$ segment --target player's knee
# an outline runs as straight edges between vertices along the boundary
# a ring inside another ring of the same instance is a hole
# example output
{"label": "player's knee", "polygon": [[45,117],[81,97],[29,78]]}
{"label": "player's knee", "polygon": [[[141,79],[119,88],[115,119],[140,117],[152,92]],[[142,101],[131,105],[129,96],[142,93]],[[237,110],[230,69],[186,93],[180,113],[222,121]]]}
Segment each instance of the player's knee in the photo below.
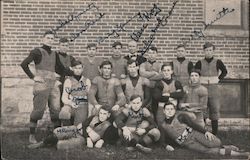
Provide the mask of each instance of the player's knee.
{"label": "player's knee", "polygon": [[33,111],[30,117],[32,119],[37,121],[38,120],[42,119],[44,112],[43,110],[36,110],[38,111]]}
{"label": "player's knee", "polygon": [[158,141],[160,138],[160,131],[156,128],[151,129],[148,133],[150,135],[154,138],[154,141]]}
{"label": "player's knee", "polygon": [[139,125],[139,128],[143,128],[144,129],[148,127],[149,126],[149,122],[144,120],[145,121],[141,121],[143,122]]}
{"label": "player's knee", "polygon": [[71,115],[71,113],[70,113],[69,109],[68,109],[65,107],[63,107],[59,114],[59,119],[70,119]]}

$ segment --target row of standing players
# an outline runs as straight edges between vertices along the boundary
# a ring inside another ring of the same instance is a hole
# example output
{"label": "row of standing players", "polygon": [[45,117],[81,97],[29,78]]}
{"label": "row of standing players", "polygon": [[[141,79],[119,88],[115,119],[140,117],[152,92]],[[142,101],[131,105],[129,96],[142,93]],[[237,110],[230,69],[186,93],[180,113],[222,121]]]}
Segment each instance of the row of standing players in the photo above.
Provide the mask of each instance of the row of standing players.
{"label": "row of standing players", "polygon": [[[157,47],[150,47],[149,51],[142,56],[137,53],[137,43],[133,41],[128,42],[129,54],[122,58],[121,50],[123,45],[119,42],[116,42],[112,45],[113,53],[112,57],[108,60],[103,61],[102,58],[95,56],[97,48],[95,44],[90,44],[87,46],[88,56],[80,62],[67,53],[69,46],[69,41],[65,38],[60,39],[59,46],[60,52],[53,52],[51,49],[54,39],[54,35],[49,31],[44,34],[42,47],[33,49],[29,56],[23,61],[21,65],[26,74],[35,81],[34,88],[34,107],[30,117],[30,135],[29,140],[37,146],[43,145],[52,141],[58,143],[60,138],[65,139],[71,132],[83,134],[87,142],[87,146],[93,147],[94,142],[97,147],[102,146],[104,142],[103,137],[110,143],[110,137],[114,140],[115,135],[122,135],[128,147],[136,147],[143,151],[151,151],[147,146],[151,143],[165,137],[164,132],[176,142],[180,145],[187,142],[187,137],[196,130],[200,133],[205,133],[205,139],[199,139],[204,142],[203,151],[197,144],[193,146],[189,144],[189,148],[194,148],[199,151],[206,152],[210,141],[210,148],[217,148],[215,153],[222,154],[223,150],[219,149],[220,143],[218,139],[213,144],[211,139],[217,139],[213,134],[217,134],[220,104],[218,93],[218,82],[226,76],[227,71],[222,61],[213,57],[215,46],[210,43],[205,43],[203,47],[205,54],[205,58],[197,62],[195,66],[189,61],[185,57],[186,50],[184,45],[177,46],[177,59],[170,63],[163,64],[157,61]],[[42,118],[47,102],[50,110],[50,117],[55,129],[53,134],[40,143],[36,143],[35,134],[37,122]],[[209,117],[212,122],[212,133],[206,132],[204,121],[207,117],[206,113],[207,105],[209,110]],[[34,60],[36,71],[36,76],[31,72],[28,65]],[[168,116],[168,110],[175,110],[179,110],[177,115]],[[168,126],[174,122],[178,124],[175,129]],[[59,126],[69,126],[73,123],[73,128],[60,128]],[[175,117],[179,117],[177,120],[179,124],[174,121]],[[60,76],[58,81],[55,73]],[[61,92],[62,94],[62,101],[60,105]],[[173,109],[169,109],[168,106],[173,106]],[[111,125],[110,120],[115,122]],[[165,147],[172,147],[169,144]],[[165,143],[165,139],[160,141]]]}

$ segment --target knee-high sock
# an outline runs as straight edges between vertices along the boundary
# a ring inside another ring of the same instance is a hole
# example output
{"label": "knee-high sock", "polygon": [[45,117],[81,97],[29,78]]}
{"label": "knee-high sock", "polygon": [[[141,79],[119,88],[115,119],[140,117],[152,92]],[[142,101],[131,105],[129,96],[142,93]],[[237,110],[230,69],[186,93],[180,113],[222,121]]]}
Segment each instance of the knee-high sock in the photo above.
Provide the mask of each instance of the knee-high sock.
{"label": "knee-high sock", "polygon": [[37,120],[30,119],[30,134],[35,134],[36,127],[37,123]]}
{"label": "knee-high sock", "polygon": [[212,133],[215,135],[217,135],[218,129],[218,120],[213,120],[211,121],[212,129]]}

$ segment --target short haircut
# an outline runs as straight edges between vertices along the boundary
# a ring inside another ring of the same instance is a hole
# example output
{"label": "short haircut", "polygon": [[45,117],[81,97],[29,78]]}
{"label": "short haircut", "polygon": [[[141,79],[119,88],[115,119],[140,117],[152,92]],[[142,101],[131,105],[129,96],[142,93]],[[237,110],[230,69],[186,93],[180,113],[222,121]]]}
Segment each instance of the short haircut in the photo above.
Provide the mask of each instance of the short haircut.
{"label": "short haircut", "polygon": [[50,34],[55,36],[54,32],[50,30],[46,31],[45,30],[45,34],[44,32],[43,37],[45,37],[45,36]]}
{"label": "short haircut", "polygon": [[71,66],[74,67],[78,65],[82,65],[82,62],[78,60],[76,60],[72,62]]}
{"label": "short haircut", "polygon": [[87,45],[87,49],[91,48],[92,47],[98,48],[96,47],[98,46],[94,43],[91,43]]}
{"label": "short haircut", "polygon": [[171,105],[176,109],[176,105],[172,104],[174,103],[168,102],[166,104],[165,102],[163,109],[167,108],[166,107],[166,106]]}
{"label": "short haircut", "polygon": [[103,68],[104,65],[111,65],[111,69],[113,67],[112,63],[110,61],[106,60],[102,62],[100,66],[100,68]]}
{"label": "short haircut", "polygon": [[180,48],[185,48],[187,47],[183,44],[179,44],[178,46],[177,44],[176,50]]}
{"label": "short haircut", "polygon": [[135,63],[136,65],[137,66],[138,66],[138,62],[136,60],[130,59],[127,61],[127,66],[132,64]]}
{"label": "short haircut", "polygon": [[114,48],[119,45],[121,46],[121,49],[123,47],[121,42],[114,42],[112,46],[112,48]]}
{"label": "short haircut", "polygon": [[215,50],[215,45],[211,44],[213,43],[207,42],[203,45],[203,50],[207,49],[205,48],[213,47],[213,50]]}
{"label": "short haircut", "polygon": [[169,66],[170,66],[173,71],[173,64],[169,62],[165,63],[164,63],[161,68],[162,71],[164,68],[164,67]]}
{"label": "short haircut", "polygon": [[130,101],[132,101],[137,98],[140,98],[142,101],[142,97],[139,95],[135,94],[130,97]]}
{"label": "short haircut", "polygon": [[104,105],[103,105],[99,108],[104,110],[110,112],[111,112],[111,108],[113,108],[106,104]]}
{"label": "short haircut", "polygon": [[61,38],[60,37],[59,43],[68,43],[70,41],[65,37]]}
{"label": "short haircut", "polygon": [[201,75],[201,71],[202,70],[198,69],[193,68],[190,72],[189,76],[190,75],[192,75],[190,74],[194,72],[199,74],[200,77]]}
{"label": "short haircut", "polygon": [[157,48],[155,46],[151,46],[149,49],[153,51],[154,51],[158,52]]}

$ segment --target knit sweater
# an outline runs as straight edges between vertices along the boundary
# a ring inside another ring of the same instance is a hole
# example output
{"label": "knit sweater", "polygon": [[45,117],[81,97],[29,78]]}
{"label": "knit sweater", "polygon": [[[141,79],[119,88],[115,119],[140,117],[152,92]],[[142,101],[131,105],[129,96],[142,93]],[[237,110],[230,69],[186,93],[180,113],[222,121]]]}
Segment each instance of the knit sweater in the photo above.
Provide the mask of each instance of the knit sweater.
{"label": "knit sweater", "polygon": [[94,105],[100,104],[101,105],[107,104],[111,107],[112,107],[116,104],[120,106],[121,106],[125,105],[126,101],[124,94],[122,90],[120,82],[117,78],[112,78],[106,79],[102,78],[104,77],[98,76],[93,79],[89,93],[89,102]]}

